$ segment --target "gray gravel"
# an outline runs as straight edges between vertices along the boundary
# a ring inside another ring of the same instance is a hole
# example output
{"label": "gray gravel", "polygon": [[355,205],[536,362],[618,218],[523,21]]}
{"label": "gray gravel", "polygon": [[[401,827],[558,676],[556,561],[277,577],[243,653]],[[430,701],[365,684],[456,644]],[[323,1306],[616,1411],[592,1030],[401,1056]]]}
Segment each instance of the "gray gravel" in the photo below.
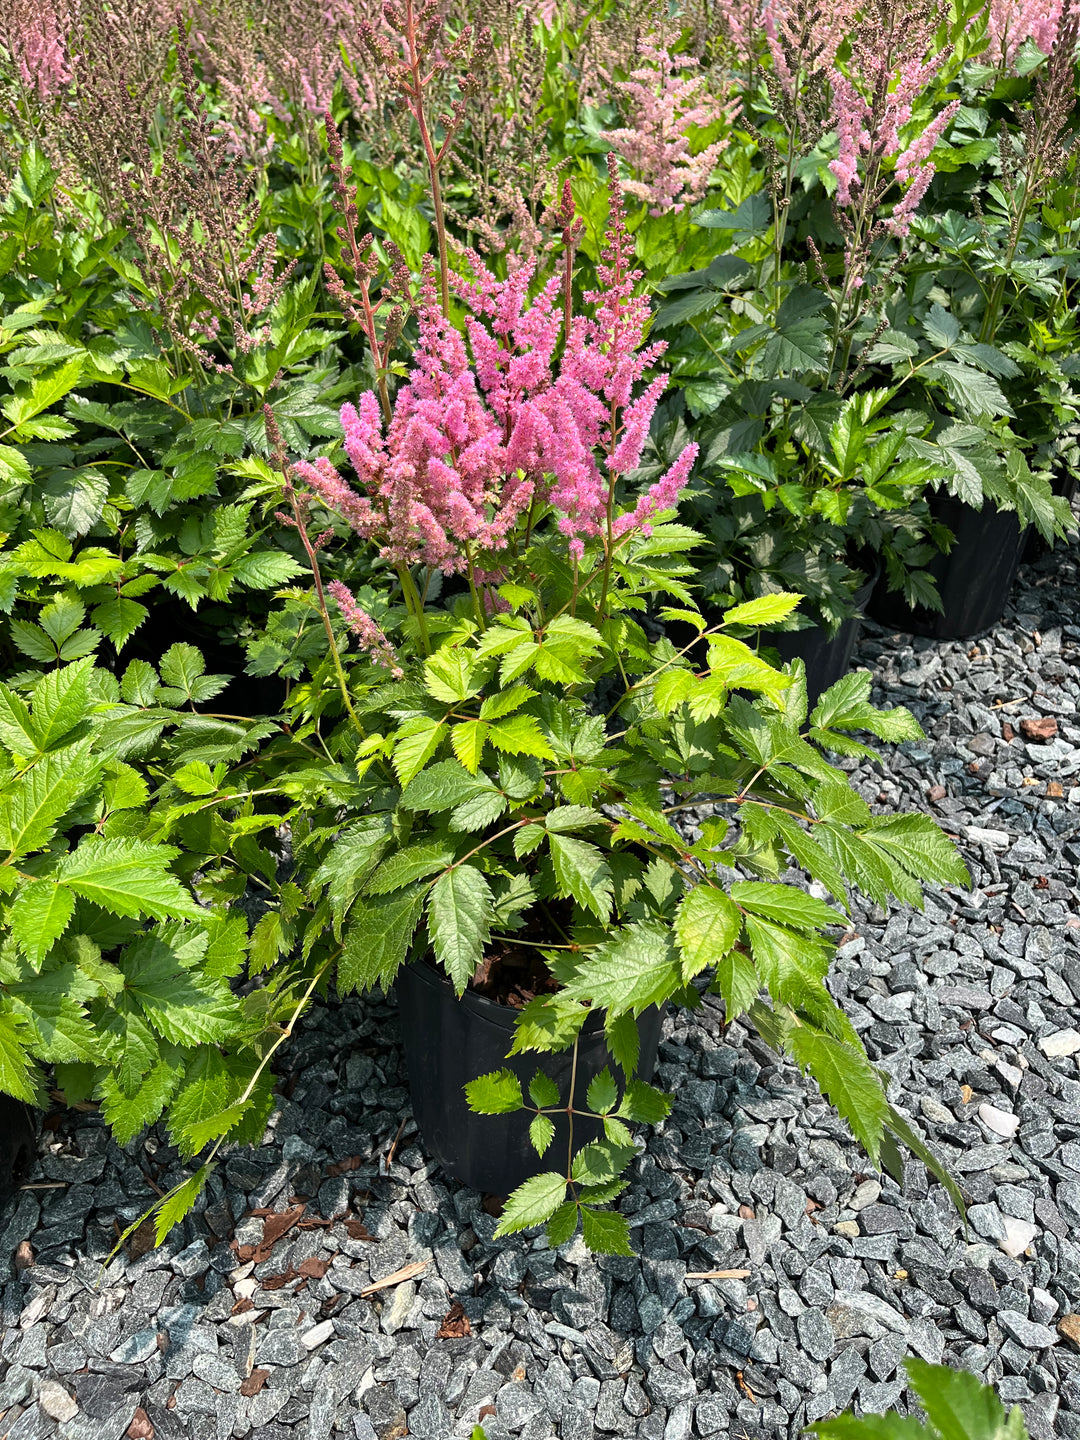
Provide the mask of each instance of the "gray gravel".
{"label": "gray gravel", "polygon": [[[193,1440],[363,1440],[464,1435],[481,1419],[491,1440],[639,1436],[644,1440],[795,1436],[804,1424],[853,1403],[867,1412],[910,1408],[899,1365],[906,1353],[964,1366],[995,1382],[1004,1400],[1020,1402],[1035,1440],[1080,1440],[1080,1355],[1056,1327],[1080,1307],[1080,887],[1080,570],[1077,553],[1060,551],[1023,572],[1006,622],[981,641],[945,644],[868,634],[859,659],[875,671],[878,698],[911,705],[930,738],[853,769],[852,784],[876,806],[928,805],[961,841],[975,875],[973,894],[937,893],[922,914],[858,911],[833,982],[875,1060],[892,1078],[890,1093],[956,1170],[970,1201],[971,1235],[919,1163],[908,1164],[903,1187],[874,1174],[814,1090],[712,1006],[666,1022],[659,1077],[677,1096],[672,1118],[650,1138],[624,1202],[642,1258],[591,1259],[576,1241],[554,1253],[535,1237],[497,1244],[480,1196],[445,1182],[425,1157],[409,1115],[392,1006],[354,1001],[313,1015],[288,1053],[284,1103],[259,1150],[231,1155],[199,1210],[161,1249],[101,1266],[121,1229],[184,1173],[160,1134],[119,1151],[93,1116],[74,1116],[45,1138],[34,1183],[0,1214],[0,1253],[29,1240],[35,1263],[9,1276],[1,1292],[0,1435],[10,1440],[121,1440],[122,1436]],[[282,1212],[297,1195],[307,1199],[302,1220],[261,1257],[266,1211]],[[414,1278],[365,1298],[363,1287],[421,1260]],[[437,1338],[455,1300],[469,1323]],[[745,1279],[696,1280],[690,1273],[747,1269]]]}

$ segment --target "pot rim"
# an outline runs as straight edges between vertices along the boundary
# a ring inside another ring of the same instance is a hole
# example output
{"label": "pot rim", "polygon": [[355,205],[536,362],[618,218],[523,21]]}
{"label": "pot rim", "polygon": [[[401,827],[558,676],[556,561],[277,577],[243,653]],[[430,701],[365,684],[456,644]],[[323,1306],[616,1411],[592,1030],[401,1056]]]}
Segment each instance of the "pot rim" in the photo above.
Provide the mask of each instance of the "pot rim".
{"label": "pot rim", "polygon": [[[402,967],[402,974],[407,969],[411,978],[429,986],[443,991],[445,996],[475,1013],[478,1018],[507,1033],[513,1030],[521,1011],[468,989],[459,998],[455,993],[450,980],[435,963],[429,951],[424,955]],[[581,1029],[581,1034],[592,1034],[602,1029],[605,1023],[602,1012],[590,1011]]]}

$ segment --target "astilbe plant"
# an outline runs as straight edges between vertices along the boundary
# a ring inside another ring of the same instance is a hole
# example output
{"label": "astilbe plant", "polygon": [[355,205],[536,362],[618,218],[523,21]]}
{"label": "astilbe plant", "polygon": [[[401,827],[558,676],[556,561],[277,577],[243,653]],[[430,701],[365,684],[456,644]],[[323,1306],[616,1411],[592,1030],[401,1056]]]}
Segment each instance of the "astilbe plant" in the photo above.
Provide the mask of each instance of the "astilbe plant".
{"label": "astilbe plant", "polygon": [[[298,865],[287,899],[260,924],[259,953],[300,940],[309,995],[335,965],[339,991],[390,984],[407,961],[431,954],[459,993],[489,976],[503,945],[533,946],[549,969],[550,986],[522,1009],[513,1051],[575,1050],[586,1015],[598,1011],[625,1087],[604,1071],[584,1097],[605,1136],[574,1151],[572,1124],[565,1167],[537,1174],[509,1198],[499,1234],[546,1222],[552,1245],[569,1240],[580,1220],[591,1248],[628,1254],[627,1222],[603,1207],[619,1195],[636,1152],[626,1123],[662,1121],[669,1100],[636,1078],[639,1015],[670,1000],[695,1005],[704,986],[818,1079],[872,1156],[896,1167],[887,1131],[936,1164],[911,1127],[887,1102],[882,1084],[824,984],[836,911],[780,880],[792,858],[845,904],[846,884],[919,903],[919,879],[962,883],[967,873],[947,841],[925,816],[873,816],[824,753],[872,754],[846,732],[860,728],[896,741],[921,733],[907,711],[879,714],[867,703],[869,676],[850,678],[816,708],[804,737],[807,706],[802,671],[780,674],[731,633],[733,626],[777,622],[792,612],[795,595],[766,596],[710,625],[685,608],[708,648],[701,671],[667,640],[650,641],[634,614],[662,594],[691,605],[681,553],[699,538],[671,517],[697,452],[687,444],[658,481],[643,488],[634,478],[665,378],[649,378],[662,347],[644,342],[650,312],[633,267],[614,154],[609,158],[610,218],[595,288],[575,304],[572,266],[545,277],[526,261],[502,279],[471,255],[473,277],[451,280],[465,318],[443,306],[433,266],[421,277],[416,354],[385,418],[378,388],[342,408],[344,447],[355,485],[326,457],[289,463],[271,413],[266,428],[290,517],[308,558],[329,652],[291,699],[291,727],[245,778],[259,796],[285,795]],[[335,533],[398,576],[401,600],[321,578],[338,561],[328,542]],[[544,1154],[555,1133],[554,1117],[587,1114],[572,1082],[567,1097],[541,1072],[530,1087],[533,1145]],[[517,1076],[507,1070],[475,1078],[466,1091],[476,1113],[530,1109]],[[739,834],[715,816],[698,844],[675,828],[679,810],[711,802],[732,808]],[[568,192],[559,207],[571,252],[580,237]],[[717,866],[739,866],[760,878],[721,885]],[[314,534],[326,509],[346,523]],[[317,737],[331,763],[312,763]]]}
{"label": "astilbe plant", "polygon": [[722,104],[705,93],[709,78],[702,73],[685,75],[685,59],[676,56],[664,45],[645,40],[638,46],[643,63],[615,87],[623,97],[626,125],[601,134],[620,154],[638,178],[626,182],[626,192],[647,204],[653,217],[679,210],[701,199],[727,142],[723,137],[694,152],[688,131],[732,124],[738,109],[738,102]]}
{"label": "astilbe plant", "polygon": [[[500,281],[473,252],[474,280],[454,279],[455,289],[468,308],[466,340],[445,316],[430,272],[423,281],[418,313],[419,340],[409,381],[398,390],[386,428],[378,394],[369,392],[342,410],[345,448],[363,490],[358,494],[327,461],[298,462],[291,471],[396,568],[411,603],[410,565],[467,575],[481,624],[484,616],[476,572],[496,568],[500,554],[515,541],[520,522],[551,506],[575,560],[582,558],[586,540],[598,540],[604,553],[604,591],[620,540],[632,530],[647,531],[654,514],[672,507],[691,470],[697,446],[687,445],[666,473],[625,510],[618,506],[619,481],[636,470],[666,378],[658,377],[635,397],[635,386],[665,347],[643,344],[649,311],[647,299],[633,293],[641,274],[630,267],[631,243],[623,221],[621,191],[611,157],[611,220],[608,242],[598,267],[599,290],[585,293],[593,313],[573,317],[565,334],[560,292],[570,281],[556,274],[529,300],[535,265],[529,261]],[[560,337],[566,343],[556,364]]]}
{"label": "astilbe plant", "polygon": [[1023,43],[1030,39],[1044,55],[1052,54],[1058,39],[1059,25],[1063,17],[1078,8],[1062,0],[988,0],[987,11],[988,54],[991,60],[1004,68],[1012,68]]}

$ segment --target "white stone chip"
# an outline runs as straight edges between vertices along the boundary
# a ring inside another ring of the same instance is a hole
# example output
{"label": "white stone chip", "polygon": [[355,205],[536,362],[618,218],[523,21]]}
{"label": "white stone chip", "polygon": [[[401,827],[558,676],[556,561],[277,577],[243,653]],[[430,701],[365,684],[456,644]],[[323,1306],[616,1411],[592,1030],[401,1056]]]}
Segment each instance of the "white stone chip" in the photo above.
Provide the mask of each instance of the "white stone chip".
{"label": "white stone chip", "polygon": [[326,1341],[334,1334],[334,1323],[332,1319],[327,1319],[306,1332],[301,1337],[302,1344],[309,1350],[313,1350]]}
{"label": "white stone chip", "polygon": [[1048,1058],[1068,1057],[1080,1051],[1080,1034],[1074,1029],[1068,1029],[1041,1038],[1037,1043],[1039,1047]]}
{"label": "white stone chip", "polygon": [[970,843],[983,844],[995,849],[1007,849],[1011,843],[1011,838],[1008,833],[1000,830],[984,828],[972,825],[964,825],[962,829],[965,837]]}
{"label": "white stone chip", "polygon": [[63,1385],[52,1379],[46,1379],[41,1383],[37,1397],[39,1408],[48,1416],[60,1423],[71,1420],[79,1413],[79,1406]]}
{"label": "white stone chip", "polygon": [[1027,1249],[1038,1232],[1035,1225],[1011,1216],[1004,1216],[1006,1235],[1000,1242],[1000,1249],[1013,1258],[1019,1258]]}
{"label": "white stone chip", "polygon": [[978,1114],[984,1125],[996,1135],[1008,1140],[1015,1136],[1019,1128],[1020,1122],[1019,1117],[983,1102],[978,1109]]}

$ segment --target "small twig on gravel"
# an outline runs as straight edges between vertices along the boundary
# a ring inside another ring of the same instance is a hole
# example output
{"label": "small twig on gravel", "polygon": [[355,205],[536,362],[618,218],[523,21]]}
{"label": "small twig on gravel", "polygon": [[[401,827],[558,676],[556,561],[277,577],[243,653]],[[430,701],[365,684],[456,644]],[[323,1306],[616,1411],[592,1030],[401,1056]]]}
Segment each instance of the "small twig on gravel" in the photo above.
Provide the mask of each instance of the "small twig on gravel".
{"label": "small twig on gravel", "polygon": [[37,1190],[48,1190],[62,1188],[67,1188],[68,1182],[34,1182],[21,1185],[19,1188],[24,1191]]}
{"label": "small twig on gravel", "polygon": [[380,1173],[384,1174],[388,1172],[389,1168],[393,1161],[397,1146],[403,1132],[407,1120],[403,1118],[399,1126],[396,1134],[383,1163],[380,1167]]}
{"label": "small twig on gravel", "polygon": [[705,1272],[686,1272],[686,1280],[731,1279],[740,1279],[749,1277],[752,1272],[746,1269],[731,1269],[729,1270],[717,1270]]}
{"label": "small twig on gravel", "polygon": [[362,1289],[359,1294],[365,1297],[383,1289],[392,1287],[411,1279],[425,1269],[430,1262],[422,1261],[409,1264],[378,1281]]}

